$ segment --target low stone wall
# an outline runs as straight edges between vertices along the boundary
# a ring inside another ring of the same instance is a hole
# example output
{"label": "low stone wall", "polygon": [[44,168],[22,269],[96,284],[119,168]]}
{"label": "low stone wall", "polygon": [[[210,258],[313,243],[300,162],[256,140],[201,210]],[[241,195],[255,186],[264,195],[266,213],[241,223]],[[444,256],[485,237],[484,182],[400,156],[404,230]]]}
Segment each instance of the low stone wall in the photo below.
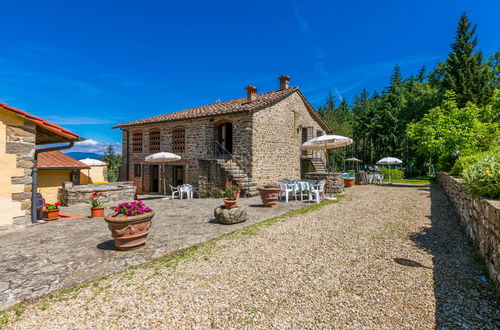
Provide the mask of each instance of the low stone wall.
{"label": "low stone wall", "polygon": [[453,205],[462,222],[465,227],[467,236],[475,247],[477,248],[484,259],[489,272],[489,276],[492,280],[498,292],[500,292],[500,201],[471,196],[465,192],[465,187],[462,179],[456,178],[451,176],[446,173],[438,172],[437,177],[438,181]]}
{"label": "low stone wall", "polygon": [[325,191],[327,193],[340,193],[344,191],[344,182],[341,173],[314,172],[310,172],[305,174],[305,179],[318,180],[326,180]]}
{"label": "low stone wall", "polygon": [[107,197],[103,199],[106,202],[133,201],[135,197],[136,188],[131,181],[126,181],[122,182],[113,182],[98,184],[77,185],[73,186],[70,184],[62,188],[62,204],[65,206],[69,206],[79,204],[89,203],[90,194],[94,192],[102,192]]}

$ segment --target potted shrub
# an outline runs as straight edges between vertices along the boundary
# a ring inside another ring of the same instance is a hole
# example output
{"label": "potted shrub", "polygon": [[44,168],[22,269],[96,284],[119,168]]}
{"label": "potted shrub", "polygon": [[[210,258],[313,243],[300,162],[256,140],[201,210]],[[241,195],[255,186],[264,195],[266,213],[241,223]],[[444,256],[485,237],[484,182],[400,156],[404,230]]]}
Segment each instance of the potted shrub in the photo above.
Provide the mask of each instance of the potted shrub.
{"label": "potted shrub", "polygon": [[237,207],[236,203],[239,198],[241,189],[241,185],[240,184],[236,185],[226,180],[225,189],[220,191],[224,198],[224,204],[226,209],[229,209]]}
{"label": "potted shrub", "polygon": [[277,202],[279,193],[281,189],[272,185],[266,185],[262,187],[258,187],[258,190],[264,206],[267,207],[275,207]]}
{"label": "potted shrub", "polygon": [[59,207],[61,204],[57,202],[55,203],[46,203],[44,212],[45,214],[45,219],[48,220],[57,220],[59,217],[59,211],[60,213]]}
{"label": "potted shrub", "polygon": [[141,201],[136,201],[132,202],[126,202],[110,208],[114,211],[112,214],[104,218],[107,223],[117,248],[121,250],[126,250],[145,244],[145,242],[151,226],[151,221],[155,214],[153,210],[148,207]]}
{"label": "potted shrub", "polygon": [[103,204],[104,206],[104,201],[101,199],[105,197],[103,193],[102,192],[96,193],[98,192],[93,192],[90,197],[89,199],[91,206],[91,218],[102,217],[104,217],[104,209]]}

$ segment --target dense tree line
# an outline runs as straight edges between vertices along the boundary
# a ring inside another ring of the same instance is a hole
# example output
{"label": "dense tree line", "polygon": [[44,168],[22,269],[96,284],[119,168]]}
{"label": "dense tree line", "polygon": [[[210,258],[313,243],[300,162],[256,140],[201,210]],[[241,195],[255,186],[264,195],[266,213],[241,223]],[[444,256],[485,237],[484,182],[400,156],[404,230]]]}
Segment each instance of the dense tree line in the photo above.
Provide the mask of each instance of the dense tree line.
{"label": "dense tree line", "polygon": [[[426,148],[421,135],[427,135],[426,127],[433,126],[432,120],[440,118],[435,112],[448,112],[452,109],[467,109],[459,112],[469,112],[469,118],[476,116],[472,112],[490,113],[486,115],[478,115],[478,120],[492,124],[487,128],[477,124],[474,128],[481,127],[481,143],[477,143],[475,147],[484,149],[498,141],[498,115],[499,111],[497,98],[493,96],[500,85],[500,52],[495,53],[488,59],[483,58],[483,53],[477,49],[476,26],[472,26],[464,12],[459,21],[455,41],[451,46],[451,51],[446,60],[438,64],[429,72],[424,66],[415,74],[403,78],[399,65],[395,65],[387,87],[379,92],[375,91],[371,94],[365,90],[355,96],[349,105],[345,99],[336,107],[333,97],[330,93],[325,104],[318,108],[318,112],[333,129],[334,134],[352,137],[355,142],[350,147],[334,152],[333,161],[338,169],[343,166],[343,158],[354,157],[361,159],[364,164],[373,164],[382,157],[393,156],[402,159],[408,171],[414,170],[416,175],[420,169],[437,164],[443,168],[451,166],[445,159],[451,157],[451,150],[441,150],[441,154],[436,154]],[[427,118],[432,108],[434,118]],[[468,138],[473,138],[475,133],[468,132]],[[449,145],[447,149],[463,145]],[[419,131],[414,127],[421,127]]]}

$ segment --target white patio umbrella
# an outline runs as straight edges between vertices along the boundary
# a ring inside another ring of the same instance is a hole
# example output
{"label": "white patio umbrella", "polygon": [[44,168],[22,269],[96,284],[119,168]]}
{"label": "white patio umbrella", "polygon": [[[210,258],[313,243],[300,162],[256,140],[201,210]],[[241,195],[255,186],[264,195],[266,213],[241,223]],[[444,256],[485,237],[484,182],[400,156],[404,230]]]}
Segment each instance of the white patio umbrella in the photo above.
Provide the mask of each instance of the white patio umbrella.
{"label": "white patio umbrella", "polygon": [[398,165],[403,163],[400,159],[393,157],[385,157],[377,162],[377,164],[382,165],[389,165],[389,182],[392,183],[391,179],[390,170],[390,165]]}
{"label": "white patio umbrella", "polygon": [[145,160],[146,162],[155,163],[162,163],[162,169],[163,175],[161,176],[163,183],[164,193],[166,194],[167,188],[166,190],[165,169],[165,163],[179,160],[182,158],[179,155],[167,152],[160,152],[158,153],[152,154],[146,157]]}
{"label": "white patio umbrella", "polygon": [[363,162],[362,161],[356,158],[352,157],[352,158],[345,159],[345,161],[350,162],[356,163],[356,167],[358,171],[359,169],[359,163]]}
{"label": "white patio umbrella", "polygon": [[301,146],[301,150],[322,150],[325,152],[325,156],[327,165],[328,170],[328,156],[327,149],[333,149],[343,147],[352,144],[353,140],[347,137],[336,135],[323,135],[318,137],[311,139],[305,142]]}

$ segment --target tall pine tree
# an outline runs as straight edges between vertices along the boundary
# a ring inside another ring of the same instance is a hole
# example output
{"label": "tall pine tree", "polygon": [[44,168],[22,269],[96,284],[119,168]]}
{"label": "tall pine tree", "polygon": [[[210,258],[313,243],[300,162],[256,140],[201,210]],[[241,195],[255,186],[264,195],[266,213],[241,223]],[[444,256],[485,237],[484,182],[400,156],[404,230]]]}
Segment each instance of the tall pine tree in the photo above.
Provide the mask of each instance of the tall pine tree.
{"label": "tall pine tree", "polygon": [[493,94],[492,78],[490,69],[483,60],[482,51],[474,51],[477,44],[477,37],[475,36],[476,26],[472,26],[464,12],[459,21],[455,41],[451,46],[451,52],[444,64],[445,75],[442,84],[443,89],[455,92],[457,99],[457,103],[459,107],[464,107],[468,101],[481,106],[487,104],[490,100]]}

